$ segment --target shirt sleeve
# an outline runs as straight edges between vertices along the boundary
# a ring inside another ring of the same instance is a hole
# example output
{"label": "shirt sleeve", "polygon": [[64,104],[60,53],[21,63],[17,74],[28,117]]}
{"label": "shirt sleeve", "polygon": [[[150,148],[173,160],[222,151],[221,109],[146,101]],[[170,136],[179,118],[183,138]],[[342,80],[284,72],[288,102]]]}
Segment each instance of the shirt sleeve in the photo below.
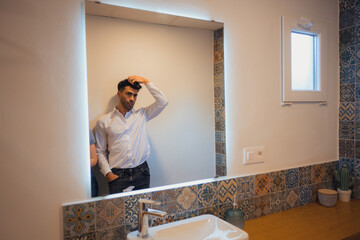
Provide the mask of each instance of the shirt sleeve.
{"label": "shirt sleeve", "polygon": [[105,129],[104,124],[101,120],[99,120],[96,125],[94,132],[96,140],[96,149],[98,157],[98,162],[101,174],[102,173],[105,177],[107,173],[111,172],[111,168],[110,168],[108,159],[107,154],[107,134]]}
{"label": "shirt sleeve", "polygon": [[95,144],[95,139],[93,134],[90,128],[89,130],[90,144],[90,145]]}
{"label": "shirt sleeve", "polygon": [[168,104],[168,101],[166,97],[156,85],[152,82],[149,83],[145,85],[152,96],[154,97],[155,101],[154,103],[144,108],[145,110],[145,115],[148,121],[159,115],[164,109]]}

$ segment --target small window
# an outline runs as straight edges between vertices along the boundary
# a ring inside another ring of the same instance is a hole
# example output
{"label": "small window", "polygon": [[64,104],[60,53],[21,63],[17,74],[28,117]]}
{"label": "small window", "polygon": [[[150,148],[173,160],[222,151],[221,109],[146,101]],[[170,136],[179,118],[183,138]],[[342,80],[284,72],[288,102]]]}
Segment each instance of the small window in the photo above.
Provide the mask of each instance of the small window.
{"label": "small window", "polygon": [[321,24],[317,21],[314,25],[311,21],[304,18],[288,18],[282,17],[282,103],[285,104],[296,102],[326,102],[326,81],[324,68],[326,70],[326,28],[324,24]]}
{"label": "small window", "polygon": [[317,49],[317,35],[312,33],[305,32],[301,32],[294,30],[291,33],[291,87],[293,91],[318,91],[320,86],[319,85],[319,80],[317,76],[318,70],[318,66],[317,62],[318,56],[316,49]]}

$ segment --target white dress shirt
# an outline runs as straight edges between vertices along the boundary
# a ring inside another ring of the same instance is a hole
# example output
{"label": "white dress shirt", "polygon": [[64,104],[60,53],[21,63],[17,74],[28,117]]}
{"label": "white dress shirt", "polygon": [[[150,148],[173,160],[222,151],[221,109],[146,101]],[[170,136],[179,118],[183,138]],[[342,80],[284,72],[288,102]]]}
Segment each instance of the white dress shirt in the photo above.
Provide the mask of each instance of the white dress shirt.
{"label": "white dress shirt", "polygon": [[102,116],[98,121],[94,130],[96,141],[96,146],[100,170],[104,176],[111,171],[112,168],[133,168],[145,162],[148,158],[150,154],[150,146],[148,141],[146,124],[150,120],[160,114],[167,105],[168,102],[164,94],[151,82],[145,85],[155,100],[155,102],[149,106],[136,110],[132,109],[123,116],[115,107],[112,112],[111,112]]}

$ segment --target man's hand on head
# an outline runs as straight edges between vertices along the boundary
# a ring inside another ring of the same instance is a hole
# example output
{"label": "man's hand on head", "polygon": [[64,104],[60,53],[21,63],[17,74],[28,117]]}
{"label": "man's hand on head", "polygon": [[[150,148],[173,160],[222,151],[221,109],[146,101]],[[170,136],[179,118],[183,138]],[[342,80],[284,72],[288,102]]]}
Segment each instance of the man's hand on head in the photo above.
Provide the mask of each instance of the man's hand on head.
{"label": "man's hand on head", "polygon": [[146,78],[139,76],[133,75],[128,77],[128,81],[132,84],[135,82],[138,82],[140,84],[145,84],[145,85],[149,83],[150,81],[149,82]]}

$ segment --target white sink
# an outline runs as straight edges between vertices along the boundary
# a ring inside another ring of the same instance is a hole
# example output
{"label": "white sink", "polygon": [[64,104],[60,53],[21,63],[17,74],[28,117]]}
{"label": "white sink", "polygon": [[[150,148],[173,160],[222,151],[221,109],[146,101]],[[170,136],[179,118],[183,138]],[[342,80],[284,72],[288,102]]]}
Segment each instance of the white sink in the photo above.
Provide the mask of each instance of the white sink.
{"label": "white sink", "polygon": [[[203,215],[183,220],[162,225],[149,228],[149,239],[156,240],[248,240],[249,238],[248,234],[244,231],[225,221],[213,215]],[[128,234],[127,239],[130,240],[135,240],[144,239],[137,236],[138,231],[135,231]]]}

